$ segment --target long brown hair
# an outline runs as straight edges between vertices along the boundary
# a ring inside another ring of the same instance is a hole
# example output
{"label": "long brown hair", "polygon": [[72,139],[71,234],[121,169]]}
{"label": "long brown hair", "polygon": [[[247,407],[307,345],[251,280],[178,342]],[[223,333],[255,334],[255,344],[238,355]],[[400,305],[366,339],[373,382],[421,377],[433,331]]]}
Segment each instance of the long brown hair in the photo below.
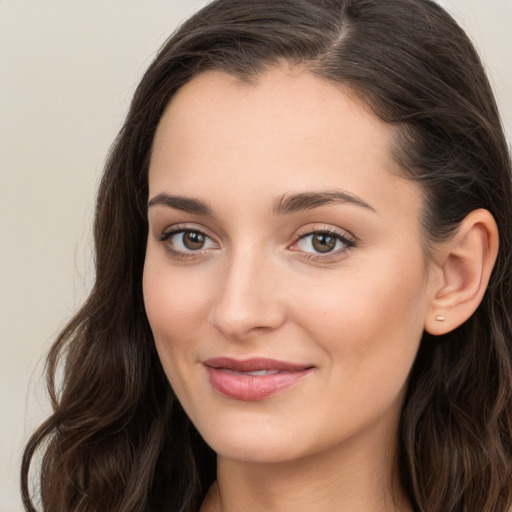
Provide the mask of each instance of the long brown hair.
{"label": "long brown hair", "polygon": [[[467,36],[444,10],[429,0],[215,0],[186,22],[164,45],[140,82],[124,125],[111,150],[99,191],[95,218],[96,278],[90,297],[55,342],[47,361],[48,384],[54,412],[29,440],[22,463],[22,491],[26,511],[35,511],[28,483],[31,461],[38,449],[43,452],[38,482],[42,509],[50,512],[196,511],[215,476],[215,455],[190,424],[161,370],[143,305],[142,278],[147,230],[147,174],[153,136],[166,105],[178,89],[204,70],[217,69],[249,81],[269,66],[284,60],[305,67],[317,76],[349,87],[383,120],[397,127],[394,155],[405,176],[420,183],[426,197],[422,220],[426,244],[447,238],[471,210],[484,207],[494,215],[500,231],[500,250],[487,292],[477,312],[457,330],[440,337],[424,335],[411,375],[399,431],[399,462],[402,481],[414,507],[423,512],[506,512],[512,505],[512,243],[512,201],[510,159],[493,94],[480,61]],[[56,371],[63,367],[61,385],[55,385]]]}

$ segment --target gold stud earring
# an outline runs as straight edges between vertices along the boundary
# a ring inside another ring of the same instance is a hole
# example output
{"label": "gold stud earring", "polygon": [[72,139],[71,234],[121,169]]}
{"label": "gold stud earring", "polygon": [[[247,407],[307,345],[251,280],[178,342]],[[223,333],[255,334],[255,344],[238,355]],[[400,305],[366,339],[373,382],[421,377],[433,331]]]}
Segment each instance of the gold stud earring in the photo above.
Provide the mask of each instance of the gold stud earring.
{"label": "gold stud earring", "polygon": [[445,321],[445,317],[441,315],[437,315],[436,317],[436,321],[443,322]]}

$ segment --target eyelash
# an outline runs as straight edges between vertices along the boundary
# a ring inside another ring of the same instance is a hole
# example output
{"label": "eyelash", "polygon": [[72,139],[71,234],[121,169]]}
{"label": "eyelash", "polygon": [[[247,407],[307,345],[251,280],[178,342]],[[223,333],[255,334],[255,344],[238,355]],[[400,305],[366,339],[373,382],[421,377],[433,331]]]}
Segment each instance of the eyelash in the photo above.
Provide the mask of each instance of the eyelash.
{"label": "eyelash", "polygon": [[[332,237],[343,244],[342,248],[324,253],[320,253],[301,251],[297,249],[290,249],[302,253],[302,257],[309,260],[320,262],[327,262],[331,260],[339,258],[341,253],[345,253],[357,246],[356,240],[350,238],[345,234],[329,227],[311,229],[299,234],[297,240],[288,247],[292,247],[308,237],[315,235],[326,235]],[[158,242],[161,242],[174,259],[185,260],[204,256],[210,249],[183,251],[175,249],[169,242],[172,237],[181,233],[198,233],[210,240],[213,239],[202,230],[185,225],[179,225],[174,228],[161,234],[158,238]]]}
{"label": "eyelash", "polygon": [[204,250],[190,251],[186,252],[175,249],[169,242],[172,237],[181,233],[197,233],[202,235],[211,241],[213,239],[202,230],[185,225],[177,225],[172,230],[164,232],[158,237],[158,241],[162,243],[167,251],[168,251],[174,259],[183,260],[200,257],[209,249]]}
{"label": "eyelash", "polygon": [[325,227],[321,228],[316,228],[310,229],[300,234],[297,241],[292,244],[292,246],[297,244],[308,237],[315,235],[326,235],[332,237],[343,244],[343,247],[335,250],[324,253],[302,251],[303,257],[309,260],[320,262],[328,262],[335,259],[339,259],[341,255],[349,251],[357,246],[356,240],[347,236],[347,235],[330,227]]}

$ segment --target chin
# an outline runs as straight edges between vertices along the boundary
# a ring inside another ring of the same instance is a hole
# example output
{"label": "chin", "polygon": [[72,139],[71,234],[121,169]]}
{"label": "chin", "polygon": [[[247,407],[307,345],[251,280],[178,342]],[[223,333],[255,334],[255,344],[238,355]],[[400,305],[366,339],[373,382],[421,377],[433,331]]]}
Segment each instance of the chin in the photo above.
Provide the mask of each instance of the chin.
{"label": "chin", "polygon": [[299,457],[300,447],[291,443],[293,436],[287,428],[277,430],[276,428],[269,425],[263,425],[253,420],[249,424],[242,422],[238,426],[216,425],[209,424],[206,429],[198,429],[206,443],[215,451],[218,456],[228,459],[251,463],[271,463],[286,462]]}
{"label": "chin", "polygon": [[244,439],[222,439],[216,440],[212,443],[208,443],[218,456],[226,459],[255,464],[269,464],[284,463],[298,458],[298,455],[293,452],[290,446],[286,443],[279,439],[274,439],[270,441],[254,439],[250,440]]}

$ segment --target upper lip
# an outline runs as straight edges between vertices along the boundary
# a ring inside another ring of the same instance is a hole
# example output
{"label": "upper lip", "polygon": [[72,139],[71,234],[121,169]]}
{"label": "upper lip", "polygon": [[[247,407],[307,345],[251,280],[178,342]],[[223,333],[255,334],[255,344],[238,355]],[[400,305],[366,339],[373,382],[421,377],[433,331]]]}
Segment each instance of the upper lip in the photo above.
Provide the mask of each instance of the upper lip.
{"label": "upper lip", "polygon": [[218,357],[203,361],[203,364],[208,367],[215,369],[224,369],[241,372],[251,372],[265,370],[288,371],[302,371],[311,368],[313,365],[304,364],[300,364],[272,359],[266,358],[253,358],[240,360],[227,357]]}

